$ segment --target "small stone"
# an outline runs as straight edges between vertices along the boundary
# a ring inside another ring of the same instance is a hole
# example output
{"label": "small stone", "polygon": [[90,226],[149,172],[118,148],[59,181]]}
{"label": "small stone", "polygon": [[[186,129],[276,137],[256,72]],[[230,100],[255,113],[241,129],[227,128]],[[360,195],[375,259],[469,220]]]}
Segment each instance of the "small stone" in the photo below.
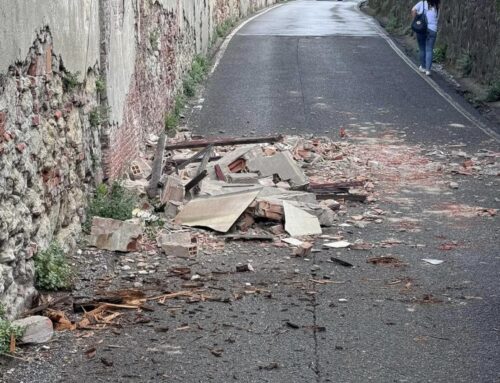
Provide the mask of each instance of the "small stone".
{"label": "small stone", "polygon": [[134,282],[133,285],[134,288],[139,288],[143,287],[143,284],[140,282]]}
{"label": "small stone", "polygon": [[449,185],[450,188],[453,189],[458,189],[459,187],[458,183],[456,182],[450,182]]}
{"label": "small stone", "polygon": [[127,265],[123,266],[120,268],[124,271],[127,271],[131,269],[131,267]]}
{"label": "small stone", "polygon": [[138,273],[140,275],[145,275],[149,273],[148,271],[144,270],[139,270]]}
{"label": "small stone", "polygon": [[317,271],[321,269],[322,268],[318,265],[317,264],[313,264],[311,267],[311,271]]}
{"label": "small stone", "polygon": [[347,299],[343,298],[339,299],[338,298],[338,302],[342,303],[346,303],[349,301]]}

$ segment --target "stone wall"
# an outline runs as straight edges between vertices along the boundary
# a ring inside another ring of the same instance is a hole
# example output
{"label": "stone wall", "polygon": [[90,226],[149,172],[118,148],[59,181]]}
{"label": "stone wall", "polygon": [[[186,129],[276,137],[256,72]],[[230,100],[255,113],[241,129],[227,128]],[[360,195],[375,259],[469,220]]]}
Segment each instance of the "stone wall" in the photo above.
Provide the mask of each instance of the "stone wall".
{"label": "stone wall", "polygon": [[91,67],[82,79],[83,83],[65,69],[48,28],[40,29],[24,60],[11,66],[7,72],[0,75],[0,302],[6,306],[10,315],[17,312],[34,293],[33,280],[34,269],[32,258],[39,250],[45,249],[55,237],[66,249],[74,248],[84,212],[85,195],[99,169],[100,148],[98,130],[89,123],[89,115],[97,104],[94,72]]}
{"label": "stone wall", "polygon": [[[456,66],[458,61],[469,55],[472,61],[472,69],[470,76],[486,84],[496,80],[500,82],[500,3],[496,0],[477,0],[473,1],[453,0],[446,0],[441,2],[441,13],[439,23],[440,30],[438,36],[438,44],[447,48],[447,53],[446,57],[447,63]],[[395,18],[400,25],[405,26],[410,25],[410,10],[417,0],[368,0],[369,6],[377,11],[379,15]]]}
{"label": "stone wall", "polygon": [[35,292],[33,258],[55,239],[68,251],[74,248],[79,235],[89,192],[103,178],[117,178],[142,149],[144,138],[163,129],[165,116],[173,106],[175,97],[195,55],[207,53],[214,37],[216,26],[226,20],[245,17],[260,8],[274,4],[277,0],[55,0],[0,0],[2,54],[0,58],[0,303],[6,306],[8,315],[13,316],[24,307]]}

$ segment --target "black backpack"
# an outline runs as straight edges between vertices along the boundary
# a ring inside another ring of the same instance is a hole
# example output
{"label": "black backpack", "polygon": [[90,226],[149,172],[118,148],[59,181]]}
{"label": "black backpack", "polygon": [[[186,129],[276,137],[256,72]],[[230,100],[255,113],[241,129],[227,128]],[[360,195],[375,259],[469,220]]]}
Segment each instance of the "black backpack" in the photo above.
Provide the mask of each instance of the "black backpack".
{"label": "black backpack", "polygon": [[417,14],[414,19],[411,25],[412,30],[416,33],[419,34],[428,32],[427,31],[427,18],[425,8],[425,1],[422,1],[423,11],[421,14]]}

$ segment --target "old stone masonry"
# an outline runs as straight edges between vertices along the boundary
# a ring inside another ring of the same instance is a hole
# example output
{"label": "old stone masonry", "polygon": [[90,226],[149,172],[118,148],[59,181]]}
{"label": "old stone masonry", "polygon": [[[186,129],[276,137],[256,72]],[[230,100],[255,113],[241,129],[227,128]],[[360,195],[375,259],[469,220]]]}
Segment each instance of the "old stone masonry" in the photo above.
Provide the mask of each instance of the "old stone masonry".
{"label": "old stone masonry", "polygon": [[56,1],[22,0],[13,5],[10,0],[0,0],[0,13],[4,27],[0,32],[1,49],[0,62],[0,302],[8,318],[13,318],[30,304],[35,293],[33,257],[55,240],[68,252],[74,251],[85,216],[85,205],[90,191],[103,180],[117,179],[142,149],[147,137],[163,130],[165,117],[173,107],[184,77],[196,55],[206,55],[217,36],[217,28],[229,21],[233,22],[274,3],[278,0],[106,0]]}

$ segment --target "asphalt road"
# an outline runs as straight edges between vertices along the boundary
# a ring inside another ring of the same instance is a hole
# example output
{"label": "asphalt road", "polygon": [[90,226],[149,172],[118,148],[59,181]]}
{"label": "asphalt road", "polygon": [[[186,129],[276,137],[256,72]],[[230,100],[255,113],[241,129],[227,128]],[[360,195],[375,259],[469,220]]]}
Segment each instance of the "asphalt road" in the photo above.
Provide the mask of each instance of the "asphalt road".
{"label": "asphalt road", "polygon": [[[206,279],[210,294],[231,297],[230,302],[207,302],[187,304],[173,301],[144,314],[130,313],[121,328],[80,335],[61,332],[49,346],[25,351],[32,362],[0,361],[4,382],[66,382],[246,382],[294,383],[315,382],[359,383],[372,382],[452,383],[500,382],[500,279],[499,229],[498,217],[435,213],[446,204],[499,208],[498,176],[458,176],[443,172],[442,178],[431,178],[432,183],[415,183],[396,185],[393,190],[385,189],[383,181],[375,187],[380,196],[377,204],[350,204],[338,223],[351,222],[352,227],[336,226],[324,231],[335,236],[341,234],[350,242],[361,240],[378,245],[369,250],[323,250],[306,259],[290,257],[290,249],[251,243],[234,243],[223,251],[200,255],[196,262],[158,257],[164,268],[172,267],[172,261],[187,265]],[[460,157],[445,157],[453,150],[466,150],[470,155],[481,149],[499,150],[498,142],[459,112],[393,51],[372,19],[357,10],[356,1],[316,1],[298,0],[280,6],[246,24],[232,39],[187,125],[202,135],[263,135],[277,133],[328,135],[338,139],[339,129],[344,127],[352,143],[377,146],[388,153],[402,145],[410,151],[420,148],[452,160],[463,161]],[[100,274],[119,273],[122,255],[85,253],[78,262],[89,263],[80,270],[79,294],[92,291]],[[355,225],[351,217],[369,212],[375,206],[383,212],[381,223]],[[157,275],[144,286],[161,285],[173,292],[181,289],[183,281]],[[370,258],[392,255],[403,263],[397,267],[374,266],[366,261]],[[252,261],[256,273],[233,273],[235,264]],[[354,264],[352,269],[331,262],[332,255]],[[471,114],[480,117],[453,93],[449,95]],[[424,263],[423,258],[442,259],[444,263],[435,267]],[[104,279],[122,287],[126,280],[117,277]],[[380,246],[387,239],[401,241],[391,247]],[[449,252],[440,249],[443,243],[456,244]],[[445,185],[453,179],[460,188],[451,190]],[[96,348],[96,356],[90,359],[84,351]],[[310,282],[323,278],[336,284]],[[247,290],[256,288],[261,292],[249,294]]]}
{"label": "asphalt road", "polygon": [[[275,132],[328,134],[335,137],[341,127],[357,127],[367,122],[397,126],[419,142],[428,143],[458,141],[472,144],[488,140],[487,136],[440,96],[424,79],[422,75],[411,69],[386,42],[373,19],[359,11],[356,1],[325,1],[301,0],[286,4],[259,17],[244,26],[232,40],[217,69],[209,82],[202,106],[191,122],[198,134],[268,134]],[[452,96],[472,114],[476,113],[458,97]],[[489,127],[499,133],[500,127]]]}
{"label": "asphalt road", "polygon": [[[325,135],[338,137],[340,127],[352,132],[369,131],[374,138],[389,130],[396,130],[407,143],[429,149],[459,144],[471,151],[486,148],[499,151],[498,141],[489,132],[500,133],[500,128],[489,124],[434,72],[432,77],[439,88],[457,105],[474,118],[475,122],[464,116],[391,48],[374,20],[358,10],[356,1],[315,1],[299,0],[279,7],[246,24],[233,38],[215,72],[209,80],[203,99],[190,122],[196,133],[204,135],[263,135],[278,133]],[[427,216],[423,212],[438,203],[449,201],[474,205],[480,201],[498,208],[498,180],[463,180],[461,191],[452,196],[433,195],[420,191],[407,191],[418,203],[407,210],[409,215],[424,222],[420,233],[396,234],[387,226],[351,234],[357,239],[376,240],[393,235],[427,246],[425,250],[410,248],[400,254],[412,264],[411,272],[396,273],[402,278],[409,275],[416,280],[420,291],[447,297],[447,305],[420,308],[415,312],[401,306],[400,291],[391,291],[383,285],[394,271],[384,275],[362,267],[353,272],[329,266],[325,273],[335,272],[339,280],[348,279],[348,286],[324,286],[315,297],[314,316],[317,325],[326,326],[327,331],[314,333],[316,354],[313,368],[318,382],[500,382],[499,309],[499,228],[497,219],[486,221],[468,219],[460,224]],[[439,238],[451,238],[468,244],[468,249],[457,252],[448,266],[437,270],[423,267],[417,261],[423,257],[443,257],[437,249]],[[469,295],[478,297],[479,304],[468,305],[455,299]],[[349,304],[338,304],[338,298],[348,298]],[[401,207],[387,204],[383,208],[396,210]],[[368,256],[386,255],[387,251],[374,252]],[[269,377],[268,382],[289,381]],[[489,131],[480,130],[477,121]],[[361,254],[350,254],[350,261]],[[306,358],[302,369],[309,368]],[[297,377],[294,382],[306,381]]]}

